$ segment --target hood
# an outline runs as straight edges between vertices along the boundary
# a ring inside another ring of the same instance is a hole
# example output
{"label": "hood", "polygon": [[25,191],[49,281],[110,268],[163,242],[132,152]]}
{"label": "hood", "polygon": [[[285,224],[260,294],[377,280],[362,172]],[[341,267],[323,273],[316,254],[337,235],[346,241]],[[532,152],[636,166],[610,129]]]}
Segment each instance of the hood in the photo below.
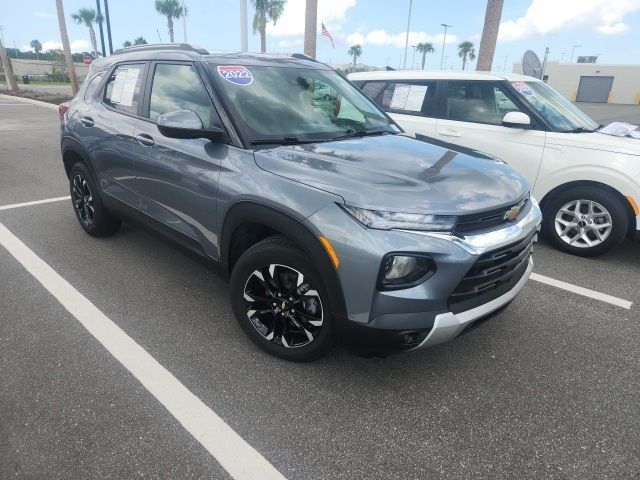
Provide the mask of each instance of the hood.
{"label": "hood", "polygon": [[519,200],[529,189],[526,179],[502,162],[471,151],[466,153],[437,146],[426,141],[401,135],[383,135],[328,142],[279,147],[254,152],[257,165],[270,172],[341,196],[347,204],[370,209],[457,215],[501,207]]}
{"label": "hood", "polygon": [[636,139],[629,137],[618,137],[597,132],[591,133],[547,133],[547,145],[555,145],[572,147],[577,148],[584,148],[602,151],[626,154],[631,155],[640,156],[640,139]]}

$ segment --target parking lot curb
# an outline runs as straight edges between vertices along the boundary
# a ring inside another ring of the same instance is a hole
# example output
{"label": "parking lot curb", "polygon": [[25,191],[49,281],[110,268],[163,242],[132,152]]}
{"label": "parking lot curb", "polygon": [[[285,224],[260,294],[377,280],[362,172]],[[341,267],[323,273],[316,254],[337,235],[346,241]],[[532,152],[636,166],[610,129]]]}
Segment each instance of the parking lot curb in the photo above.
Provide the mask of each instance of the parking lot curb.
{"label": "parking lot curb", "polygon": [[27,98],[16,96],[10,95],[0,94],[0,99],[9,100],[15,100],[40,106],[56,110],[57,110],[59,106],[45,102]]}

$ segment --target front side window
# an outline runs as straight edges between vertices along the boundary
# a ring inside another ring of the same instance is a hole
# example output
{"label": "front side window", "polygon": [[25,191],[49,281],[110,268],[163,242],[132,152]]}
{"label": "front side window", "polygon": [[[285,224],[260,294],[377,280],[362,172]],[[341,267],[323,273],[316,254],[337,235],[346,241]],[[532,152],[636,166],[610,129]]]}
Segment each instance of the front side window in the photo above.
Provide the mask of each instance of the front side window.
{"label": "front side window", "polygon": [[543,118],[549,123],[554,130],[562,132],[572,132],[593,131],[598,128],[598,124],[568,100],[543,82],[535,81],[515,81],[517,82],[510,82],[515,91]]}
{"label": "front side window", "polygon": [[149,110],[149,118],[155,121],[159,115],[179,110],[191,110],[197,114],[205,127],[212,126],[216,115],[208,95],[193,65],[175,64],[157,64],[152,83]]}
{"label": "front side window", "polygon": [[511,99],[500,85],[492,82],[449,82],[447,100],[447,118],[451,120],[494,125],[501,125],[503,118],[507,113],[521,110]]}
{"label": "front side window", "polygon": [[118,66],[109,79],[106,86],[104,97],[105,103],[111,107],[121,111],[133,114],[137,114],[141,95],[141,91],[144,74],[145,64],[126,64]]}
{"label": "front side window", "polygon": [[334,71],[324,69],[264,66],[210,65],[211,73],[221,87],[228,104],[253,141],[326,141],[353,134],[395,132],[385,115],[359,89],[355,88]]}

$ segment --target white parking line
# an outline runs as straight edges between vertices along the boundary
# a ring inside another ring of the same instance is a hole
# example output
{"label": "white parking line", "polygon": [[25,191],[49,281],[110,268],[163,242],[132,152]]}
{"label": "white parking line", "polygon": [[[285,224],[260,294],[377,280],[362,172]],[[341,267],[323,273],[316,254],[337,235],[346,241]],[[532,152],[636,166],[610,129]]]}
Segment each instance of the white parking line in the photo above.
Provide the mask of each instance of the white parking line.
{"label": "white parking line", "polygon": [[69,200],[71,196],[65,196],[63,197],[58,197],[40,200],[20,203],[7,205],[3,206],[0,206],[0,210],[6,210],[40,204],[54,202]]}
{"label": "white parking line", "polygon": [[120,363],[140,381],[143,385],[221,465],[236,480],[286,480],[284,476],[257,451],[246,442],[212,410],[199,399],[147,352],[28,247],[0,222],[0,244],[74,316]]}
{"label": "white parking line", "polygon": [[633,303],[616,297],[585,288],[561,281],[535,273],[531,273],[530,279],[536,281],[583,296],[591,298],[614,305],[627,309],[630,309]]}

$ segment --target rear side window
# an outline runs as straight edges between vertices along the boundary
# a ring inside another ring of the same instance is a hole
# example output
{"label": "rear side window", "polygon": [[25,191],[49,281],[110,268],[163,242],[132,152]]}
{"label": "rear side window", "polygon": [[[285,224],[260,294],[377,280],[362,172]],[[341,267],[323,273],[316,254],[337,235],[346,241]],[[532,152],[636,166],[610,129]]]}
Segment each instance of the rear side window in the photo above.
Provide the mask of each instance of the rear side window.
{"label": "rear side window", "polygon": [[521,111],[508,96],[500,85],[490,82],[449,82],[447,100],[447,118],[451,120],[496,125],[501,125],[504,115],[509,112]]}
{"label": "rear side window", "polygon": [[421,81],[419,82],[390,82],[385,89],[380,102],[383,109],[394,113],[432,117],[436,116],[435,100],[436,86],[436,81]]}
{"label": "rear side window", "polygon": [[87,100],[93,96],[97,89],[104,75],[102,74],[97,74],[90,80],[85,91],[84,98],[86,100]]}
{"label": "rear side window", "polygon": [[370,99],[375,100],[378,95],[383,88],[387,81],[368,81],[361,86],[362,91],[367,95]]}
{"label": "rear side window", "polygon": [[141,91],[144,74],[145,64],[127,64],[118,66],[109,79],[106,86],[104,100],[111,107],[121,111],[137,115],[138,107],[141,97]]}
{"label": "rear side window", "polygon": [[217,123],[217,115],[214,110],[208,95],[193,65],[177,64],[157,64],[155,71],[151,89],[149,118],[155,121],[159,115],[179,110],[191,110],[199,116],[204,126],[211,126]]}

